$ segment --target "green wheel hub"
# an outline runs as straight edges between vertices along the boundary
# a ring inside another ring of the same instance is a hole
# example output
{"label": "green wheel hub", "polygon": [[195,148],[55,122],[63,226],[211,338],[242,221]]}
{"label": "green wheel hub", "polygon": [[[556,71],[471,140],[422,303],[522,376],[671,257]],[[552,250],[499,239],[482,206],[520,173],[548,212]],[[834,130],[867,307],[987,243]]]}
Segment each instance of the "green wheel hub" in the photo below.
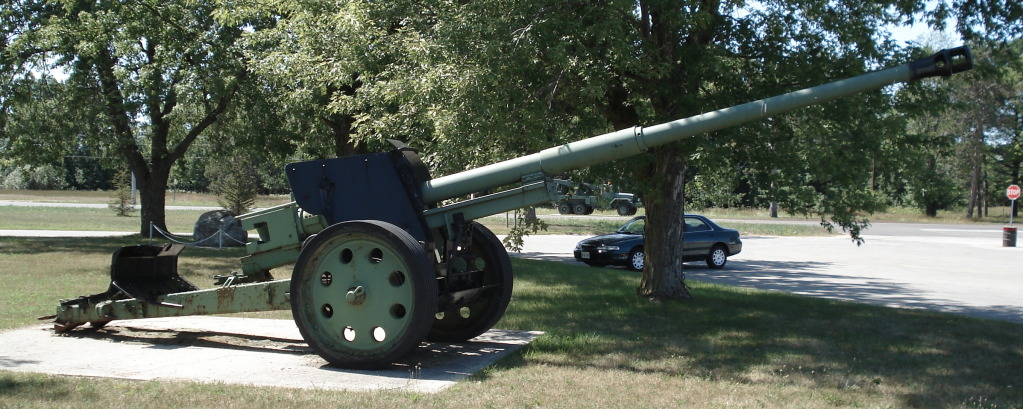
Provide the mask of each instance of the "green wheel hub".
{"label": "green wheel hub", "polygon": [[379,367],[390,363],[414,348],[424,339],[433,321],[436,310],[437,287],[432,267],[422,246],[405,231],[391,224],[375,221],[352,221],[335,224],[322,231],[306,245],[296,263],[291,281],[291,302],[293,315],[303,337],[319,355],[335,366],[356,368]]}

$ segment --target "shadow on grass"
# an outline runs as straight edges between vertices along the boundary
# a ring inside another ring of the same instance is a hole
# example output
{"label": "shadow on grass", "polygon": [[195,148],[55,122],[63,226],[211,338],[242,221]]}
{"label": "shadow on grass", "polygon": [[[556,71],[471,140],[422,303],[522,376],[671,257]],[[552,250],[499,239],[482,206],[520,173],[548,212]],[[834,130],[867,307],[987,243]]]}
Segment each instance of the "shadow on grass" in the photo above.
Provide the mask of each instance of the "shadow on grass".
{"label": "shadow on grass", "polygon": [[59,253],[65,253],[69,252],[82,253],[112,254],[118,247],[139,244],[148,244],[148,239],[137,236],[129,236],[125,237],[106,237],[100,238],[66,237],[0,237],[0,254],[34,254],[50,252]]}
{"label": "shadow on grass", "polygon": [[[514,260],[517,290],[501,326],[545,331],[549,334],[533,343],[523,354],[548,365],[625,370],[669,376],[695,376],[743,382],[788,382],[827,388],[878,388],[882,385],[904,391],[903,402],[910,407],[928,402],[937,408],[983,395],[1008,407],[1023,401],[1023,325],[918,310],[890,308],[692,282],[694,300],[651,303],[635,296],[640,273],[617,269],[597,269],[528,260]],[[807,290],[839,295],[863,292],[862,285],[828,286],[804,283],[796,278],[814,273],[814,263],[765,263],[745,271],[787,272],[778,286],[807,286]],[[881,296],[899,289],[880,286],[872,290]]]}
{"label": "shadow on grass", "polygon": [[[153,240],[137,235],[120,237],[0,237],[0,253],[13,254],[34,254],[46,252],[65,252],[111,254],[120,247],[136,245],[162,245],[169,242],[158,240]],[[245,253],[241,247],[221,249],[190,247],[184,252],[198,257],[223,256],[240,256]]]}
{"label": "shadow on grass", "polygon": [[59,397],[62,398],[71,394],[66,389],[66,384],[61,379],[39,374],[23,374],[19,377],[15,378],[6,373],[0,373],[0,396],[13,396],[18,394],[31,393],[38,391],[45,391],[50,396],[55,398]]}

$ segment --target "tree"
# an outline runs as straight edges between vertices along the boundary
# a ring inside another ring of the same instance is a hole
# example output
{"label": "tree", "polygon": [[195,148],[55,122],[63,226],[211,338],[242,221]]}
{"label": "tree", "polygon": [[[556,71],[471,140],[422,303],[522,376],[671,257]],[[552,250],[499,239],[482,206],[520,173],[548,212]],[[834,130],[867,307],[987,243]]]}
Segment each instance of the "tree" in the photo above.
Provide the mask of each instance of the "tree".
{"label": "tree", "polygon": [[210,187],[211,191],[218,195],[218,203],[225,209],[236,215],[243,214],[254,208],[259,188],[259,179],[256,175],[252,161],[248,155],[236,154],[213,163],[207,169],[207,177],[211,180]]}
{"label": "tree", "polygon": [[[264,87],[274,91],[262,102],[282,109],[258,110],[263,113],[271,113],[275,122],[284,124],[286,136],[274,140],[306,156],[321,158],[346,156],[369,152],[368,146],[383,148],[385,143],[377,127],[396,117],[398,122],[415,118],[407,112],[395,116],[400,107],[396,100],[402,91],[399,84],[392,84],[386,71],[390,65],[398,65],[402,59],[399,29],[410,20],[401,10],[410,6],[407,2],[321,1],[306,2],[280,1],[268,3],[237,4],[229,1],[218,13],[218,19],[228,24],[254,20],[274,22],[261,29],[248,33],[245,38],[244,49],[253,70],[264,82]],[[424,127],[405,127],[404,133]],[[413,136],[390,135],[399,139],[408,139]]]}
{"label": "tree", "polygon": [[[137,178],[141,204],[141,232],[146,232],[150,223],[165,230],[165,194],[172,165],[228,110],[249,75],[235,44],[243,30],[241,25],[228,26],[217,23],[212,17],[213,8],[206,2],[150,0],[127,2],[91,2],[75,0],[15,0],[4,12],[5,46],[1,62],[19,76],[30,77],[34,70],[55,70],[68,73],[67,83],[76,106],[99,107],[102,126],[89,136],[94,145],[117,152]],[[65,133],[25,134],[6,132],[7,147],[17,147],[21,138],[33,138],[38,145],[61,147],[69,136]],[[12,149],[11,155],[27,155],[35,146],[19,150]]]}
{"label": "tree", "polygon": [[[990,122],[987,129],[988,153],[991,163],[989,167],[992,171],[994,179],[992,199],[1005,202],[1004,188],[1011,184],[1019,184],[1023,179],[1023,58],[1020,51],[1023,46],[1023,40],[1016,40],[1006,45],[990,50],[991,55],[990,62],[991,72],[987,82],[993,83],[992,87],[998,96],[996,100],[990,102],[996,113],[995,120]],[[1012,201],[1012,216],[1018,216],[1016,201]]]}
{"label": "tree", "polygon": [[131,172],[124,168],[116,172],[111,182],[114,188],[112,194],[112,200],[107,206],[114,211],[117,216],[126,217],[132,215],[136,209],[132,203],[131,179],[132,177]]}
{"label": "tree", "polygon": [[[1019,33],[1020,6],[995,2],[979,6],[946,4],[928,13],[923,3],[900,1],[863,3],[812,1],[763,1],[753,8],[737,2],[704,2],[617,1],[594,4],[582,2],[556,7],[540,2],[465,5],[451,26],[461,29],[463,36],[436,34],[439,39],[462,38],[447,42],[466,75],[449,75],[456,89],[476,91],[453,117],[470,118],[457,128],[476,131],[473,125],[497,118],[494,134],[479,132],[499,141],[490,154],[505,154],[505,140],[519,147],[586,136],[576,124],[596,124],[611,129],[661,122],[865,72],[876,67],[908,62],[908,53],[897,48],[880,26],[918,19],[941,21],[951,13],[964,22],[984,12],[987,33]],[[885,139],[900,129],[890,115],[893,104],[890,94],[875,92],[807,109],[764,122],[655,148],[651,154],[628,162],[641,186],[651,229],[647,235],[647,266],[639,293],[654,298],[687,297],[679,253],[686,175],[741,168],[774,177],[782,203],[792,211],[818,215],[826,226],[844,228],[855,238],[869,223],[863,216],[884,206],[885,198],[872,190],[873,163],[881,157]],[[501,128],[510,123],[531,130],[514,135]],[[493,10],[483,24],[472,23],[481,9]],[[550,135],[522,142],[522,135]],[[496,93],[484,84],[503,84]],[[500,72],[483,70],[479,67],[501,67]],[[466,38],[486,38],[475,43]]]}
{"label": "tree", "polygon": [[[818,0],[746,2],[625,0],[557,3],[541,1],[395,2],[301,3],[283,2],[280,25],[295,51],[267,61],[274,67],[295,64],[328,80],[358,89],[353,93],[330,93],[332,112],[354,115],[355,139],[367,142],[394,136],[422,149],[425,160],[440,174],[472,168],[584,137],[642,124],[653,124],[862,73],[872,69],[906,62],[909,53],[889,41],[882,26],[924,20],[943,25],[947,16],[984,25],[985,33],[1019,33],[1020,6],[996,2],[957,4],[941,2],[931,10],[922,2],[898,0],[862,3]],[[721,165],[770,176],[780,203],[790,210],[819,216],[826,226],[847,229],[855,239],[868,222],[862,215],[881,208],[886,200],[872,189],[873,165],[882,153],[880,145],[899,122],[889,118],[893,103],[889,93],[876,92],[807,109],[772,120],[654,148],[650,154],[623,162],[642,195],[650,218],[646,270],[638,293],[651,298],[687,297],[680,254],[687,175],[722,173]]]}
{"label": "tree", "polygon": [[1018,98],[1018,86],[1012,82],[1014,60],[1018,60],[1018,53],[1012,52],[1005,53],[996,48],[978,47],[975,51],[977,69],[965,76],[968,80],[948,83],[949,94],[959,109],[949,112],[950,123],[958,125],[953,129],[957,138],[957,156],[963,159],[962,167],[966,176],[967,201],[966,218],[984,217],[985,203],[991,197],[988,193],[989,164],[994,163],[995,170],[1009,173],[1006,183],[1019,176],[1013,176],[1015,163],[1020,160],[1019,154],[1013,151],[1013,142],[1020,131],[1016,127],[1017,123],[1013,110],[1013,101]]}
{"label": "tree", "polygon": [[[448,26],[461,34],[430,33],[442,43],[463,74],[445,70],[451,85],[445,94],[464,97],[448,103],[447,119],[470,133],[457,135],[463,147],[479,138],[490,141],[488,155],[501,156],[576,139],[604,131],[667,121],[819,83],[821,77],[838,78],[863,73],[869,64],[886,64],[894,48],[873,42],[877,22],[894,21],[900,13],[889,15],[870,6],[831,5],[826,2],[763,2],[766,8],[743,8],[728,2],[690,2],[618,1],[595,4],[585,2],[554,6],[541,2],[470,4],[458,9]],[[878,139],[870,136],[878,127],[852,126],[888,107],[884,95],[876,94],[786,117],[778,131],[764,132],[762,127],[728,131],[654,148],[651,154],[628,162],[639,185],[650,218],[646,252],[648,258],[639,294],[653,298],[688,297],[681,266],[681,246],[687,169],[712,170],[721,163],[737,164],[739,159],[765,170],[784,170],[781,181],[791,193],[783,200],[797,209],[828,217],[856,233],[865,223],[857,218],[857,211],[876,208],[878,199],[858,188],[863,183],[845,166],[860,161],[853,154]],[[435,138],[443,139],[456,136],[440,127]],[[820,146],[836,145],[835,153],[821,155]],[[415,72],[419,78],[435,78],[440,74]],[[444,67],[436,62],[419,66]],[[868,97],[868,108],[858,107]],[[833,129],[850,129],[836,135]]]}

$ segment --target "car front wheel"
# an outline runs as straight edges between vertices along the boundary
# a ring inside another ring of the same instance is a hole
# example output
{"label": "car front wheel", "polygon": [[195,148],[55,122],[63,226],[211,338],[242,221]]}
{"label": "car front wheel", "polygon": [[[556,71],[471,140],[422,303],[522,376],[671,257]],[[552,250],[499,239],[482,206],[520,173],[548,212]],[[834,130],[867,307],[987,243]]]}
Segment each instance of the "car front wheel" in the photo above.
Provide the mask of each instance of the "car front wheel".
{"label": "car front wheel", "polygon": [[722,245],[718,245],[713,247],[707,257],[706,262],[709,268],[714,269],[719,269],[725,266],[727,259],[728,254],[726,249]]}
{"label": "car front wheel", "polygon": [[638,248],[630,252],[629,259],[629,268],[636,271],[642,271],[644,267],[644,253],[642,248]]}

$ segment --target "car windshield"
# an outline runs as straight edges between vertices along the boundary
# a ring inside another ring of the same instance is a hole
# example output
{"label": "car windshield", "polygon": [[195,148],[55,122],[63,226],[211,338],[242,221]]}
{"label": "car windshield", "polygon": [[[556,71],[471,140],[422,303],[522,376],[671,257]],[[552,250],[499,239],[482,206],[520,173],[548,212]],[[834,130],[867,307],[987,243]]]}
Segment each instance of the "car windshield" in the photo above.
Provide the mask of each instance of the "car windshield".
{"label": "car windshield", "polygon": [[640,234],[644,234],[645,219],[641,218],[633,219],[618,229],[617,233]]}

